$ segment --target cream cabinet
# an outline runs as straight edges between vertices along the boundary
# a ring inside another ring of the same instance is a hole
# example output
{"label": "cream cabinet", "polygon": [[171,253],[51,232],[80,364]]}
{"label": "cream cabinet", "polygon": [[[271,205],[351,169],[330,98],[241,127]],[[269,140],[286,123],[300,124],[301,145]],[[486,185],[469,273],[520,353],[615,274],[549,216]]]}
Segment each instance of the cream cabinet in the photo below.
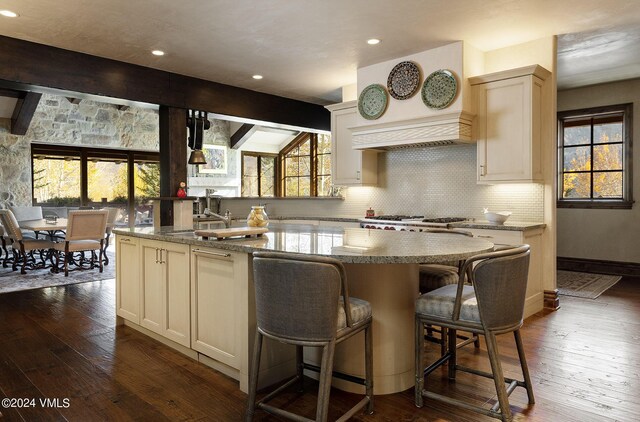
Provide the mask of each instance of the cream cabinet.
{"label": "cream cabinet", "polygon": [[140,267],[138,254],[139,239],[134,237],[120,236],[116,236],[116,277],[118,281],[116,284],[116,314],[121,317],[137,324],[140,324],[140,286],[139,271]]}
{"label": "cream cabinet", "polygon": [[544,301],[543,275],[542,268],[543,264],[542,259],[542,234],[544,229],[539,228],[521,231],[516,231],[493,229],[473,229],[463,228],[462,230],[468,231],[472,233],[477,237],[486,239],[498,246],[505,245],[513,245],[530,244],[530,259],[525,306],[525,318],[543,309]]}
{"label": "cream cabinet", "polygon": [[539,66],[536,65],[470,78],[477,112],[475,124],[477,143],[477,183],[541,182],[543,180],[542,143],[543,124],[549,124],[542,119],[543,113],[550,100],[544,89],[545,80],[550,77],[550,72]]}
{"label": "cream cabinet", "polygon": [[326,107],[331,113],[332,157],[332,181],[334,185],[360,186],[365,185],[376,185],[378,181],[377,153],[373,151],[361,150],[353,150],[351,128],[356,125],[357,101],[351,101],[332,105]]}
{"label": "cream cabinet", "polygon": [[140,304],[140,325],[177,343],[187,347],[190,346],[190,284],[189,245],[140,239],[140,281],[141,285]]}
{"label": "cream cabinet", "polygon": [[243,369],[243,362],[248,362],[247,328],[248,314],[248,304],[249,254],[219,249],[191,246],[191,253],[191,324],[192,333],[191,348],[213,359],[238,370]]}

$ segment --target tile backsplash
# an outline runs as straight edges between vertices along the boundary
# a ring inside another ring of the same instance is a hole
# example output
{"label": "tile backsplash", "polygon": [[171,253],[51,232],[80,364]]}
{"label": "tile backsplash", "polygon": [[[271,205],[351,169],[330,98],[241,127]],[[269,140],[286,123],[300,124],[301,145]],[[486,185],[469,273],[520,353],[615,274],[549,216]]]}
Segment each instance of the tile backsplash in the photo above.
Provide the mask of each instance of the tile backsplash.
{"label": "tile backsplash", "polygon": [[[482,219],[482,208],[488,208],[493,211],[512,211],[511,221],[538,222],[543,221],[543,186],[538,184],[514,184],[480,185],[476,183],[476,145],[455,145],[447,146],[397,149],[380,153],[378,157],[379,180],[377,187],[350,187],[345,190],[345,199],[341,201],[285,200],[266,198],[258,202],[267,202],[271,214],[283,216],[312,216],[327,217],[332,216],[363,217],[367,208],[372,207],[377,214],[418,214],[431,217],[455,216]],[[228,208],[237,215],[246,214],[256,199],[223,200],[223,207]]]}

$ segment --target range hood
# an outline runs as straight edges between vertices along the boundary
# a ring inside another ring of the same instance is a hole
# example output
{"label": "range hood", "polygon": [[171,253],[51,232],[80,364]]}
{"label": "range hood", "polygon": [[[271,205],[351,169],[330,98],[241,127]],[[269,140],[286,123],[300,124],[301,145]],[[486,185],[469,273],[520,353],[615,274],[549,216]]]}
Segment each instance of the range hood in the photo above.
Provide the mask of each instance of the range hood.
{"label": "range hood", "polygon": [[389,122],[349,128],[352,132],[352,144],[354,149],[390,149],[412,147],[448,145],[463,143],[471,143],[475,142],[472,135],[472,123],[474,115],[464,111],[451,112],[431,116],[400,121]]}
{"label": "range hood", "polygon": [[358,69],[357,80],[357,92],[361,93],[364,89],[372,84],[384,85],[391,71],[399,62],[410,61],[416,64],[421,72],[421,82],[426,80],[434,72],[445,69],[452,73],[456,80],[457,92],[452,102],[443,109],[428,108],[423,101],[420,89],[407,99],[399,100],[389,96],[385,112],[375,120],[369,120],[357,113],[355,124],[350,128],[352,136],[352,145],[354,149],[390,149],[423,146],[436,146],[475,142],[472,129],[475,108],[474,108],[468,76],[482,73],[483,68],[482,53],[475,49],[460,42],[455,42],[444,46],[403,57],[364,67]]}

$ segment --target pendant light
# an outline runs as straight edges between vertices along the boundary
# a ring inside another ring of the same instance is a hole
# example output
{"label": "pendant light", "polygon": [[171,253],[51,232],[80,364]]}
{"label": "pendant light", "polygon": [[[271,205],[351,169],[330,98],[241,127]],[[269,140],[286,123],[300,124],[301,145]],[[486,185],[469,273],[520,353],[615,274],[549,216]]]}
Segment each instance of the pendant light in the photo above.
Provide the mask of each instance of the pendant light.
{"label": "pendant light", "polygon": [[209,129],[209,123],[207,117],[207,113],[205,112],[198,111],[196,117],[196,112],[192,110],[191,116],[187,118],[187,125],[190,133],[188,145],[192,150],[188,162],[189,164],[198,165],[206,164],[207,162],[204,154],[202,150],[202,146],[204,130]]}

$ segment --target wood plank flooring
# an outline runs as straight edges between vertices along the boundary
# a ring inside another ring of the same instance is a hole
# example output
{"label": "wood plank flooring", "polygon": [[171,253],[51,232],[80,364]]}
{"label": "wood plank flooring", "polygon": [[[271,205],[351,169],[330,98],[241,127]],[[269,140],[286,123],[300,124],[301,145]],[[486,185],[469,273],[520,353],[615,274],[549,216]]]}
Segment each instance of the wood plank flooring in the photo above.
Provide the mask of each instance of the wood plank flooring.
{"label": "wood plank flooring", "polygon": [[[237,421],[242,419],[246,398],[239,390],[237,382],[129,328],[115,326],[115,286],[113,280],[102,281],[0,295],[0,396],[15,399],[30,399],[29,406],[0,408],[2,421],[109,421],[118,420],[157,421]],[[560,311],[535,315],[526,321],[522,333],[536,396],[536,404],[528,407],[525,390],[517,389],[510,398],[515,420],[548,421],[640,421],[640,278],[626,277],[596,300],[562,297]],[[357,415],[353,420],[368,421],[481,421],[493,419],[426,399],[423,409],[415,408],[412,388],[402,393],[375,397],[375,414]],[[496,401],[492,381],[460,372],[455,382],[448,381],[445,368],[427,378],[427,389],[488,406]],[[274,400],[274,404],[314,417],[316,382],[306,379],[308,393],[301,395],[292,391]],[[498,337],[505,375],[517,378],[521,377],[512,335]],[[489,370],[484,343],[479,351],[469,346],[459,351],[460,364]],[[332,390],[330,420],[358,401],[359,396]],[[58,406],[42,406],[38,399],[58,399]],[[280,420],[259,411],[255,419],[263,421]],[[430,359],[435,356],[437,346],[427,345]]]}

